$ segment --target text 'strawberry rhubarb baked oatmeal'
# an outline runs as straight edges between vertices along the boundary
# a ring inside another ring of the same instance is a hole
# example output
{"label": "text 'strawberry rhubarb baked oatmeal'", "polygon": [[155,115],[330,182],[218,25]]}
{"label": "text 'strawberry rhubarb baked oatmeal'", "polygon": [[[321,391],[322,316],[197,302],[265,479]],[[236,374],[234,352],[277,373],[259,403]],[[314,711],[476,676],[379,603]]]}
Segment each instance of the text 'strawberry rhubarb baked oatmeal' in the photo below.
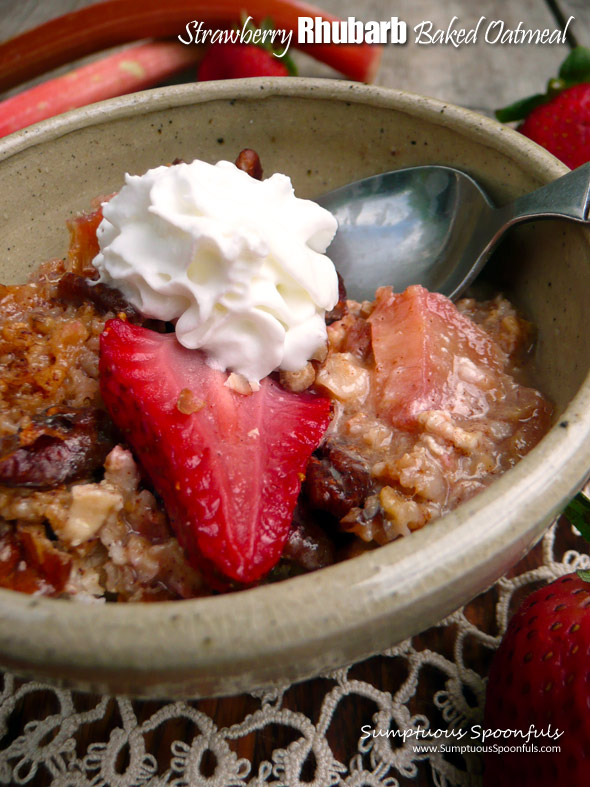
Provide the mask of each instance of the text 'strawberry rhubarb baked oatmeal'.
{"label": "text 'strawberry rhubarb baked oatmeal'", "polygon": [[127,179],[120,192],[71,222],[68,258],[44,263],[27,284],[0,287],[0,587],[53,596],[130,601],[189,598],[246,587],[322,567],[416,531],[480,491],[527,453],[549,428],[552,407],[540,393],[522,383],[522,367],[532,341],[532,329],[502,297],[480,303],[467,298],[457,304],[415,285],[400,294],[382,286],[371,303],[350,301],[326,252],[337,226],[332,215],[312,202],[295,198],[289,179],[279,173],[263,181],[257,155],[243,150],[236,163],[176,162]]}

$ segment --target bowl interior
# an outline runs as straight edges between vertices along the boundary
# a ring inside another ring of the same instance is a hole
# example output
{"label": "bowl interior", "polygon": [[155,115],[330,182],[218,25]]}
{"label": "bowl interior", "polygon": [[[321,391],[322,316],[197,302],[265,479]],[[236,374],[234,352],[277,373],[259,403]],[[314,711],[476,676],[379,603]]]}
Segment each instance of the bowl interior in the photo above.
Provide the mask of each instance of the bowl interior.
{"label": "bowl interior", "polygon": [[[418,534],[340,566],[273,586],[203,601],[147,605],[133,610],[102,606],[82,614],[78,604],[40,599],[32,601],[6,591],[0,593],[0,664],[24,673],[47,677],[80,687],[145,695],[226,694],[282,679],[302,678],[389,646],[435,621],[480,591],[521,554],[572,491],[580,485],[589,462],[587,405],[590,346],[583,331],[585,303],[590,302],[590,248],[586,231],[572,224],[543,221],[512,232],[495,256],[485,276],[496,281],[539,330],[535,358],[538,385],[556,404],[558,424],[527,459],[478,498]],[[43,260],[66,253],[65,219],[88,207],[92,199],[121,188],[124,172],[138,173],[174,159],[233,160],[243,147],[258,151],[266,174],[281,170],[291,176],[297,196],[312,197],[357,178],[405,166],[434,163],[458,167],[478,178],[500,204],[563,174],[565,168],[519,135],[477,115],[424,98],[347,83],[283,79],[175,87],[118,99],[49,122],[0,142],[0,213],[3,247],[0,281],[21,281]],[[150,666],[142,662],[142,648],[150,648]],[[47,635],[40,645],[39,630]]]}
{"label": "bowl interior", "polygon": [[[2,233],[4,252],[0,265],[2,282],[22,281],[43,259],[63,255],[67,247],[66,219],[89,206],[94,198],[120,189],[125,171],[136,174],[175,159],[233,160],[242,148],[251,147],[259,152],[265,172],[283,171],[291,176],[297,196],[313,197],[357,178],[391,169],[430,163],[460,167],[477,177],[499,204],[535,188],[551,176],[566,171],[548,157],[532,156],[526,143],[519,152],[513,139],[495,140],[503,145],[491,145],[473,115],[467,128],[458,129],[453,108],[443,106],[430,113],[426,99],[422,104],[407,97],[400,107],[368,105],[357,100],[343,101],[342,91],[328,89],[283,95],[261,81],[258,90],[244,95],[240,87],[222,90],[219,99],[199,86],[188,93],[193,101],[176,103],[183,90],[169,92],[169,101],[137,101],[136,112],[125,114],[131,103],[121,100],[118,109],[76,113],[81,119],[73,130],[50,128],[38,144],[24,133],[20,150],[5,160],[0,171]],[[575,326],[581,325],[583,299],[571,295],[589,280],[582,274],[587,253],[586,236],[572,225],[550,223],[514,232],[497,257],[509,273],[501,285],[539,328],[538,356],[539,385],[564,410],[587,372],[590,349]],[[568,303],[557,319],[552,305]]]}

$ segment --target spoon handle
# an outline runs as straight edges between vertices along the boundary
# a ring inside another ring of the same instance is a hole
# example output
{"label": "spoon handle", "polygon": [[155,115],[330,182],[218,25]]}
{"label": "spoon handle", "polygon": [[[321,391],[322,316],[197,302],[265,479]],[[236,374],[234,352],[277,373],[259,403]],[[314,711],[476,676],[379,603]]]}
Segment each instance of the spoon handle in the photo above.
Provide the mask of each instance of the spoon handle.
{"label": "spoon handle", "polygon": [[456,298],[482,269],[496,245],[507,229],[514,225],[528,220],[544,218],[561,218],[590,224],[590,161],[554,181],[501,207],[494,208],[487,213],[472,241],[472,257],[477,261],[471,267],[468,275],[460,280],[453,289],[449,286],[449,297]]}
{"label": "spoon handle", "polygon": [[517,199],[512,203],[500,209],[508,214],[504,217],[509,225],[522,221],[539,217],[548,218],[565,218],[576,221],[585,222],[589,221],[590,203],[590,161],[547,185]]}

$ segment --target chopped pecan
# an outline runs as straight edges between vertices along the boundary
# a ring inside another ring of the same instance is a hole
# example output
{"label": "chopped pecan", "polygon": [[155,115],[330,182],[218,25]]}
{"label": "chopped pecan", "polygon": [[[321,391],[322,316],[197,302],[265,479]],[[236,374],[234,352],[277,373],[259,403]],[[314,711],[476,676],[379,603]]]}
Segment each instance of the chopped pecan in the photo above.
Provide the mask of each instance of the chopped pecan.
{"label": "chopped pecan", "polygon": [[337,272],[338,280],[338,296],[339,300],[332,310],[326,312],[325,317],[326,324],[329,325],[334,322],[343,318],[348,312],[346,288],[342,276]]}
{"label": "chopped pecan", "polygon": [[117,314],[124,313],[129,321],[133,323],[142,323],[142,317],[118,290],[109,287],[102,283],[93,283],[87,277],[78,275],[74,273],[64,273],[58,284],[58,296],[63,302],[76,304],[89,301],[93,304],[99,313],[113,312]]}
{"label": "chopped pecan", "polygon": [[258,180],[262,180],[262,176],[263,172],[259,156],[254,150],[247,148],[241,151],[238,155],[235,162],[236,167],[244,171],[252,177]]}
{"label": "chopped pecan", "polygon": [[106,412],[95,408],[83,408],[53,407],[36,417],[17,434],[0,441],[0,484],[11,487],[24,487],[38,489],[55,487],[65,482],[88,477],[103,464],[106,457],[116,442],[115,428]]}
{"label": "chopped pecan", "polygon": [[300,500],[295,510],[293,523],[281,557],[306,571],[313,571],[331,564],[335,562],[335,547],[331,538],[312,518],[313,514],[307,510]]}
{"label": "chopped pecan", "polygon": [[351,508],[362,505],[370,490],[371,482],[369,470],[365,462],[355,455],[326,443],[322,449],[320,457],[312,456],[308,465],[305,482],[305,494],[314,508],[326,511],[339,519],[346,515]]}

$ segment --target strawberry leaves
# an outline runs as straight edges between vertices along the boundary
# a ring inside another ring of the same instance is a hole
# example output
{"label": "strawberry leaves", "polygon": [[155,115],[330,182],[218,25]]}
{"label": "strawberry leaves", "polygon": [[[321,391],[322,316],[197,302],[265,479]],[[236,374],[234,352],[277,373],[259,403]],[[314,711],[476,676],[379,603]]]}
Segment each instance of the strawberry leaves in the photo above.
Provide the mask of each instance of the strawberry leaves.
{"label": "strawberry leaves", "polygon": [[590,542],[590,501],[584,493],[580,492],[576,496],[565,509],[564,514],[570,523],[579,531],[581,535],[586,541]]}
{"label": "strawberry leaves", "polygon": [[517,101],[505,107],[495,111],[495,115],[498,120],[503,123],[507,123],[521,120],[528,116],[534,109],[546,103],[549,99],[548,93],[541,94],[539,93]]}
{"label": "strawberry leaves", "polygon": [[590,81],[590,49],[583,47],[576,47],[570,53],[563,62],[559,71],[559,79],[563,84],[563,88],[584,82]]}
{"label": "strawberry leaves", "polygon": [[548,151],[571,169],[575,169],[590,160],[590,50],[577,46],[568,56],[562,64],[557,78],[550,79],[545,93],[520,100],[496,112],[496,117],[503,122],[522,121],[517,127],[518,131]]}
{"label": "strawberry leaves", "polygon": [[561,64],[557,78],[552,78],[548,81],[546,92],[536,94],[519,100],[495,112],[496,118],[501,122],[505,123],[523,120],[538,107],[548,103],[566,89],[578,84],[590,82],[590,49],[583,47],[575,47]]}

